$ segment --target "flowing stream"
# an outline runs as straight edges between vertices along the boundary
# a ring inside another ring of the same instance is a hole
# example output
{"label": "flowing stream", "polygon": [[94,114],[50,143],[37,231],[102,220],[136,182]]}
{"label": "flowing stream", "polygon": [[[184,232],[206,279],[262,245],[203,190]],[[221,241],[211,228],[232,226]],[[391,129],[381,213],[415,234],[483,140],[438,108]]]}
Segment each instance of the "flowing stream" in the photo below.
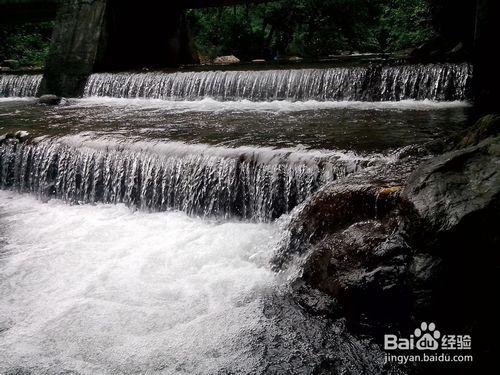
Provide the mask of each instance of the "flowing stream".
{"label": "flowing stream", "polygon": [[[296,268],[274,274],[269,264],[290,212],[327,183],[349,178],[350,174],[400,162],[399,156],[412,147],[443,138],[466,126],[472,68],[466,63],[341,67],[287,70],[192,72],[98,73],[89,77],[83,98],[68,98],[55,107],[39,105],[35,99],[42,76],[36,75],[0,75],[0,137],[0,176],[0,374],[208,374],[331,373],[360,374],[400,373],[384,365],[382,351],[348,332],[342,320],[332,320],[306,312],[289,288]],[[14,135],[17,131],[29,132],[27,139],[19,143]]]}

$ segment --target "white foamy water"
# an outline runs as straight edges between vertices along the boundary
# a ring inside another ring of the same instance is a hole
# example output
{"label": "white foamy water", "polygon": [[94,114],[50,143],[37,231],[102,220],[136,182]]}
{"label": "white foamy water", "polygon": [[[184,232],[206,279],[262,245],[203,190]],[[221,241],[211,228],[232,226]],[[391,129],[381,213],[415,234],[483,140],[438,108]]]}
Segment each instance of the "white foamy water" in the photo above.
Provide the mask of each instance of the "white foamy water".
{"label": "white foamy water", "polygon": [[230,112],[234,111],[255,112],[296,112],[316,110],[341,109],[374,110],[430,110],[469,107],[470,103],[463,101],[449,101],[413,100],[373,102],[359,101],[320,101],[316,100],[298,101],[283,100],[263,101],[238,100],[230,101],[220,101],[210,98],[206,98],[199,100],[172,100],[104,97],[90,97],[69,101],[69,107],[79,107],[110,106],[115,107],[148,110],[171,111],[176,113],[193,112]]}
{"label": "white foamy water", "polygon": [[218,222],[189,217],[179,212],[154,213],[134,212],[122,205],[69,206],[54,200],[45,204],[31,197],[0,190],[0,373],[22,369],[38,373],[60,373],[74,371],[82,374],[155,373],[214,373],[225,366],[249,368],[254,359],[250,349],[252,334],[259,329],[261,315],[260,298],[275,282],[273,273],[269,270],[268,261],[276,229],[275,225],[234,222]]}

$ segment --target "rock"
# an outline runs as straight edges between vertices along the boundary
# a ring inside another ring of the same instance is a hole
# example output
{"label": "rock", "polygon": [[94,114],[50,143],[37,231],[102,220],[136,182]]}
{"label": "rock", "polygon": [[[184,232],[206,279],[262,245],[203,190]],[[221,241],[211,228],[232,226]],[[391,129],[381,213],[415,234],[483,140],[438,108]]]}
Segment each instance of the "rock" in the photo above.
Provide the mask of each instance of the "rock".
{"label": "rock", "polygon": [[198,59],[200,64],[203,65],[211,64],[212,62],[212,58],[209,56],[198,51]]}
{"label": "rock", "polygon": [[474,231],[474,244],[485,238],[476,238],[482,231],[489,239],[496,232],[494,227],[500,218],[499,206],[500,202],[500,137],[483,139],[479,144],[443,154],[426,163],[411,175],[404,190],[403,197],[411,206],[416,217],[412,222],[412,226],[415,232],[419,232],[421,236],[430,235],[432,240],[426,239],[425,247],[430,247],[434,241],[438,246],[441,240],[446,241],[440,245],[448,247],[453,243],[460,245],[460,241],[464,240],[470,242],[470,234]]}
{"label": "rock", "polygon": [[15,137],[20,141],[18,142],[24,142],[29,136],[29,132],[25,131],[18,131],[15,133]]}
{"label": "rock", "polygon": [[500,136],[487,138],[473,144],[492,128],[479,125],[475,128],[474,137],[467,138],[473,145],[445,153],[425,163],[411,175],[402,195],[402,200],[408,205],[406,210],[402,210],[402,221],[407,240],[414,253],[406,281],[410,287],[413,303],[413,315],[422,319],[435,319],[450,330],[463,331],[469,326],[468,334],[475,338],[483,357],[493,359],[486,354],[498,352],[498,343],[491,333],[500,330],[498,319],[500,309],[491,302],[491,291],[500,288],[500,258],[497,253],[500,248]]}
{"label": "rock", "polygon": [[1,68],[0,66],[0,72],[7,72],[11,71],[11,68],[10,67],[6,67],[2,66]]}
{"label": "rock", "polygon": [[17,143],[19,142],[15,135],[11,133],[6,133],[0,136],[0,145],[5,144],[10,144]]}
{"label": "rock", "polygon": [[309,256],[305,259],[301,279],[314,288],[323,292],[332,297],[340,303],[342,314],[352,320],[359,321],[366,318],[378,324],[385,324],[400,320],[401,316],[407,315],[411,305],[408,295],[405,280],[409,264],[410,250],[403,238],[399,234],[391,235],[397,227],[397,220],[370,220],[357,222],[345,229],[327,236],[315,245]]}
{"label": "rock", "polygon": [[45,95],[40,96],[39,100],[38,100],[40,104],[49,105],[56,105],[60,103],[61,102],[61,98],[55,95],[47,94]]}
{"label": "rock", "polygon": [[298,62],[303,60],[304,59],[298,56],[293,56],[291,57],[287,60],[294,62]]}
{"label": "rock", "polygon": [[287,229],[287,236],[278,248],[272,260],[273,268],[278,269],[285,267],[294,257],[306,255],[310,248],[326,236],[345,229],[355,223],[384,217],[391,213],[396,206],[401,187],[395,184],[387,183],[375,183],[371,184],[334,182],[317,192],[307,201],[293,212]]}
{"label": "rock", "polygon": [[[485,345],[484,353],[497,345],[491,331],[498,328],[499,309],[492,304],[493,291],[498,290],[500,283],[498,250],[500,246],[500,136],[480,139],[496,128],[496,117],[490,117],[482,120],[471,132],[472,145],[450,151],[426,161],[405,180],[403,186],[368,180],[364,183],[333,183],[323,188],[292,214],[288,229],[288,237],[280,246],[273,261],[274,269],[284,269],[295,258],[300,271],[294,284],[297,302],[310,311],[326,315],[345,316],[350,326],[370,330],[379,336],[390,327],[407,331],[418,321],[436,321],[444,331],[470,334]],[[299,295],[307,292],[309,287],[316,291],[308,298]]]}
{"label": "rock", "polygon": [[18,131],[15,133],[6,133],[0,136],[0,145],[7,143],[10,144],[14,144],[21,143],[27,140],[29,136],[29,132],[25,131]]}
{"label": "rock", "polygon": [[263,63],[267,61],[264,59],[255,59],[250,62],[257,63]]}
{"label": "rock", "polygon": [[230,55],[226,56],[221,56],[214,59],[213,63],[219,65],[227,65],[240,63],[240,60],[236,57],[233,55]]}
{"label": "rock", "polygon": [[19,65],[19,61],[14,59],[8,59],[3,61],[3,65],[8,67],[12,69],[16,69]]}
{"label": "rock", "polygon": [[463,133],[462,138],[457,141],[455,148],[459,149],[470,146],[477,145],[481,141],[489,137],[497,135],[500,133],[500,115],[487,115],[478,120],[475,125],[464,134]]}

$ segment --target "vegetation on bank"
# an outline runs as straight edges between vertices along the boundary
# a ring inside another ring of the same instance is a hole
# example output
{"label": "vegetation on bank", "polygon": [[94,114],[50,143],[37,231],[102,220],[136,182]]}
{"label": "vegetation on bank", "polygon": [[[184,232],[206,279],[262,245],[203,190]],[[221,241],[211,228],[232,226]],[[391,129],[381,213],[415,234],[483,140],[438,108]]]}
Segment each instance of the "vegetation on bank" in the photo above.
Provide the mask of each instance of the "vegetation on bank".
{"label": "vegetation on bank", "polygon": [[[201,55],[211,59],[217,56],[233,54],[244,60],[259,59],[271,59],[287,56],[297,56],[313,58],[348,52],[392,52],[421,44],[433,38],[435,34],[431,25],[428,0],[280,0],[262,4],[249,4],[236,6],[190,10],[187,15],[195,43]],[[3,60],[17,60],[20,66],[43,66],[48,51],[53,22],[18,25],[0,25],[0,66]]]}
{"label": "vegetation on bank", "polygon": [[6,60],[16,60],[15,65],[40,67],[44,65],[48,52],[51,35],[53,27],[53,22],[41,22],[41,23],[17,25],[0,25],[0,64]]}
{"label": "vegetation on bank", "polygon": [[254,5],[249,4],[229,7],[191,10],[188,15],[195,42],[200,52],[209,57],[233,54],[245,60],[260,58],[268,59],[295,55],[313,58],[346,52],[391,52],[422,44],[435,36],[431,23],[430,10],[427,0],[281,0],[276,2]]}

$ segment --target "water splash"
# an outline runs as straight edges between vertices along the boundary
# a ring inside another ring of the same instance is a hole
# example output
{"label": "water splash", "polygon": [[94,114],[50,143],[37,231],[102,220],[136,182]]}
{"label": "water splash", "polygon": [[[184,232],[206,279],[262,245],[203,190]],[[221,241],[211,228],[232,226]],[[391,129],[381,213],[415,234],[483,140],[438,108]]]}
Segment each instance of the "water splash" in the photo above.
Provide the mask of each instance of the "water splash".
{"label": "water splash", "polygon": [[35,75],[0,75],[0,97],[35,97],[37,93],[43,76],[40,74]]}
{"label": "water splash", "polygon": [[101,73],[91,75],[86,85],[84,97],[101,96],[124,98],[138,98],[178,100],[197,100],[209,97],[223,101],[246,99],[253,101],[289,100],[296,101],[316,100],[321,101],[395,101],[412,99],[421,100],[427,99],[442,101],[466,100],[469,96],[471,81],[471,66],[467,64],[446,64],[423,64],[388,66],[348,67],[324,69],[272,70],[262,71],[221,71],[164,73],[160,72],[138,73]]}

